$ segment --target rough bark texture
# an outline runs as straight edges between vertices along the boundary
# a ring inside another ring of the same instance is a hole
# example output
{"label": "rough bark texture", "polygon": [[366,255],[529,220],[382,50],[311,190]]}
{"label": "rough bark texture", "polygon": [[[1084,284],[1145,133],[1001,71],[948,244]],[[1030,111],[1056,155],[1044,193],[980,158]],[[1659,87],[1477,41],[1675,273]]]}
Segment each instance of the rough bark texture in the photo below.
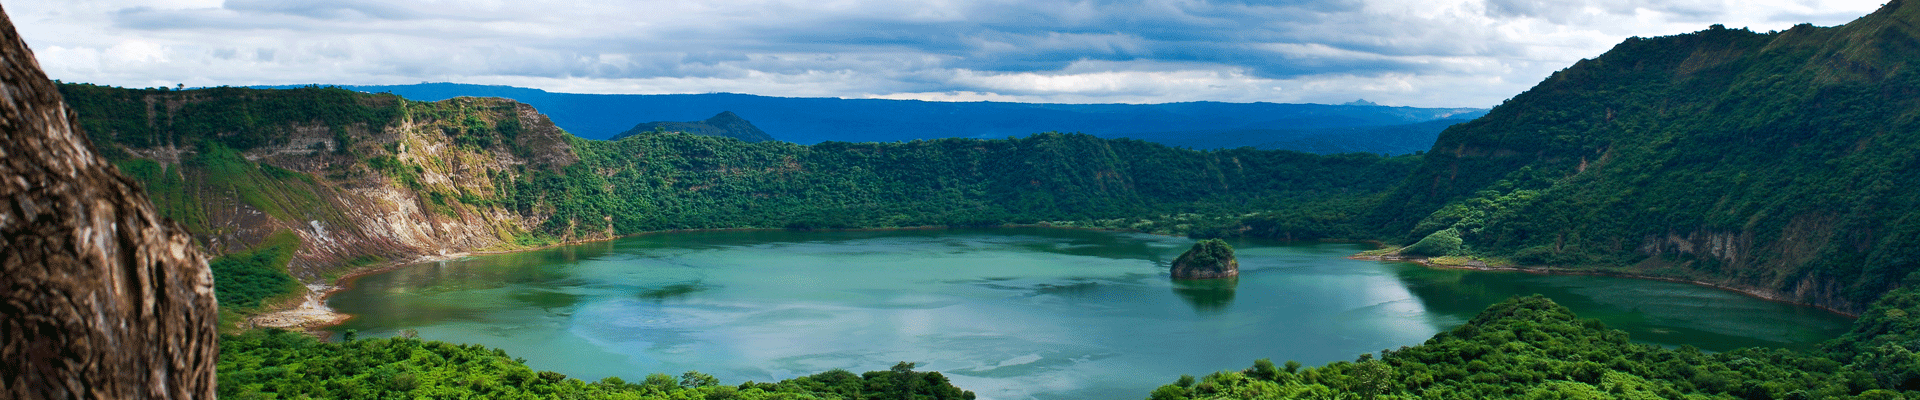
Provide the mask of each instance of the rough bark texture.
{"label": "rough bark texture", "polygon": [[201,253],[193,247],[188,234],[157,214],[144,192],[94,153],[53,84],[48,80],[4,13],[0,11],[0,170],[0,398],[23,399],[110,398],[213,398],[215,389],[216,313],[211,274]]}

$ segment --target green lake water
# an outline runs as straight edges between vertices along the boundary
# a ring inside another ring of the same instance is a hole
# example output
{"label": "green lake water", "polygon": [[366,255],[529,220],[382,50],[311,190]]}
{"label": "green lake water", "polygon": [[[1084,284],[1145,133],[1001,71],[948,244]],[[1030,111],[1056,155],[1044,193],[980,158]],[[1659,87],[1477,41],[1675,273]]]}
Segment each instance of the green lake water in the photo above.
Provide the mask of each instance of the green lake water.
{"label": "green lake water", "polygon": [[1194,242],[1186,238],[1063,229],[1007,228],[860,232],[707,232],[646,235],[587,245],[415,265],[361,278],[328,304],[356,317],[335,330],[357,329],[362,336],[389,336],[413,328],[423,338],[503,348],[537,368],[591,381],[610,375],[636,381],[648,374],[700,370],[728,382],[774,381],[836,368],[857,372],[886,369],[900,361],[916,362],[920,371],[941,371],[958,385],[989,399],[1137,399],[1180,375],[1242,369],[1261,358],[1315,365],[1422,342],[1510,296],[1539,293],[1647,343],[1718,350],[1759,345],[1803,349],[1844,332],[1850,319],[1821,311],[1688,284],[1617,278],[1431,269],[1412,264],[1345,259],[1368,248],[1357,244],[1294,244],[1246,240],[1234,242],[1243,273],[1235,282],[1172,282],[1167,265]]}

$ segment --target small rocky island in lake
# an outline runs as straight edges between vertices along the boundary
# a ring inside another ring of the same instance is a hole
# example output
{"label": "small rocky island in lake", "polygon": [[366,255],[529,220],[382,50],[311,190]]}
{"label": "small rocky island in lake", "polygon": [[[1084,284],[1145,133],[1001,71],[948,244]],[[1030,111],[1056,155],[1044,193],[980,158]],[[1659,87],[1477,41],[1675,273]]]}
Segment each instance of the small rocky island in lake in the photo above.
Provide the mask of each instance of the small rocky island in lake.
{"label": "small rocky island in lake", "polygon": [[1232,248],[1225,241],[1218,239],[1207,239],[1197,243],[1173,262],[1171,273],[1172,278],[1186,280],[1235,278],[1238,274],[1238,263]]}

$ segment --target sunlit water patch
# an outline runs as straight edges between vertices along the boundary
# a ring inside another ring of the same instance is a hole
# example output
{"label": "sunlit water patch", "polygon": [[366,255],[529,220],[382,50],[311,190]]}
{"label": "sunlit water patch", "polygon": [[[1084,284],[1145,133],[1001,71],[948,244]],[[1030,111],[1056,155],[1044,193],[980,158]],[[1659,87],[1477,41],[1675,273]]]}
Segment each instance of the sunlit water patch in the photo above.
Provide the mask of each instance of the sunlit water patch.
{"label": "sunlit water patch", "polygon": [[773,381],[839,368],[857,372],[885,369],[900,361],[917,362],[919,369],[941,371],[962,387],[992,399],[1133,399],[1183,374],[1245,368],[1258,357],[1318,364],[1418,343],[1511,295],[1539,293],[1651,343],[1718,350],[1757,345],[1799,347],[1836,335],[1848,321],[1823,312],[1685,284],[1614,278],[1434,270],[1408,264],[1347,260],[1362,245],[1235,242],[1243,272],[1237,281],[1170,282],[1167,264],[1193,243],[1190,239],[1048,228],[870,232],[714,232],[649,235],[596,244],[419,265],[361,278],[330,305],[358,317],[338,328],[378,336],[414,328],[423,338],[501,347],[534,367],[588,380],[701,370],[728,382]]}

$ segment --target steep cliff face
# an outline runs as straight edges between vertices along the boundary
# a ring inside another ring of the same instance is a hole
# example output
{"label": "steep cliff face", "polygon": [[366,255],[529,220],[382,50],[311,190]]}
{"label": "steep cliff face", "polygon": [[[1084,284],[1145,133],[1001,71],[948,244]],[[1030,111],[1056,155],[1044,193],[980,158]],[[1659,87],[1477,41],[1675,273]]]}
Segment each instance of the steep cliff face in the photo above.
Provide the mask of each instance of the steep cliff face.
{"label": "steep cliff face", "polygon": [[[302,242],[288,266],[289,272],[309,284],[319,284],[350,267],[384,261],[400,262],[479,250],[506,250],[558,240],[606,238],[606,232],[592,231],[561,238],[536,238],[534,232],[551,211],[534,207],[519,211],[502,206],[502,190],[531,171],[560,170],[578,161],[565,134],[530,106],[500,99],[461,98],[429,103],[322,88],[269,91],[224,88],[192,91],[133,90],[67,84],[65,90],[97,130],[89,133],[104,143],[103,153],[120,156],[119,166],[151,188],[166,215],[185,222],[199,243],[220,254],[254,247],[274,232],[294,232]],[[272,107],[304,108],[309,114],[263,115],[235,111]]]}
{"label": "steep cliff face", "polygon": [[1603,55],[1563,70],[1480,119],[1446,130],[1417,171],[1392,194],[1372,219],[1406,244],[1447,232],[1457,233],[1467,254],[1519,263],[1681,278],[1737,288],[1765,296],[1857,313],[1920,266],[1920,195],[1909,189],[1920,183],[1913,171],[1920,152],[1920,72],[1913,68],[1920,55],[1920,5],[1896,0],[1875,13],[1840,27],[1820,28],[1804,24],[1783,32],[1761,33],[1718,27],[1687,35],[1630,39]]}
{"label": "steep cliff face", "polygon": [[[547,216],[542,212],[520,213],[500,206],[499,191],[528,170],[563,168],[577,161],[562,132],[529,106],[500,99],[459,98],[436,103],[402,103],[402,117],[381,131],[349,136],[346,151],[320,127],[297,127],[284,144],[251,149],[242,153],[248,160],[310,176],[321,206],[310,212],[289,212],[295,217],[255,222],[259,235],[285,229],[298,233],[304,244],[289,269],[309,282],[369,255],[402,259],[485,250],[505,250],[529,245],[528,237]],[[582,233],[566,240],[606,238],[606,234]]]}
{"label": "steep cliff face", "polygon": [[204,259],[181,229],[161,217],[138,187],[93,152],[88,140],[75,130],[76,120],[4,15],[0,13],[0,92],[5,98],[0,103],[0,397],[19,399],[111,398],[122,399],[213,398],[216,354],[213,282]]}

